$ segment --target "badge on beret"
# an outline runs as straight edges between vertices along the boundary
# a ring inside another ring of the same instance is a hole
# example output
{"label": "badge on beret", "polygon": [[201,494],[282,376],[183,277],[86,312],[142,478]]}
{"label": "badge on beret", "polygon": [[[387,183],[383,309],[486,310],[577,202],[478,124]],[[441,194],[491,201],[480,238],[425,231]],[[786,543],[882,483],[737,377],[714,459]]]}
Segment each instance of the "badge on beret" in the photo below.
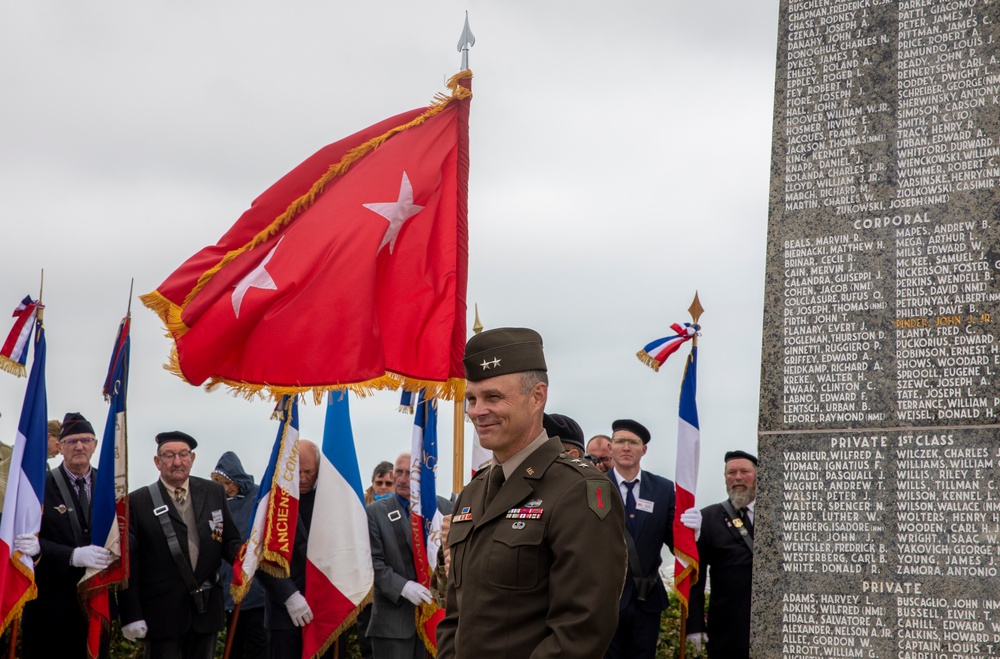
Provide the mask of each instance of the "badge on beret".
{"label": "badge on beret", "polygon": [[587,490],[588,502],[590,509],[594,511],[600,519],[604,519],[610,511],[609,488],[610,480],[607,484],[597,480],[587,481]]}

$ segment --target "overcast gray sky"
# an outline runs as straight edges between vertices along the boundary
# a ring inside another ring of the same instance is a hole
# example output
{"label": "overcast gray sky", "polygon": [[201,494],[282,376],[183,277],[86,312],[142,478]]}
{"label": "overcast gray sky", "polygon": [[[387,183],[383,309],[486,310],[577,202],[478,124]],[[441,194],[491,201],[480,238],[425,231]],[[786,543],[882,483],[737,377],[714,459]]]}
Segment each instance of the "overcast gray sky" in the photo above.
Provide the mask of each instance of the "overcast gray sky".
{"label": "overcast gray sky", "polygon": [[[705,309],[698,378],[702,444],[700,505],[723,499],[722,454],[732,448],[755,449],[778,0],[643,0],[615,3],[586,1],[268,2],[241,0],[73,3],[36,0],[0,8],[0,90],[0,216],[6,236],[0,268],[0,313],[4,318],[25,294],[38,295],[40,269],[45,269],[49,417],[81,410],[102,434],[107,408],[100,393],[118,320],[125,313],[131,277],[137,294],[150,292],[186,258],[222,235],[260,192],[320,147],[396,113],[427,105],[461,63],[456,47],[467,9],[477,42],[470,55],[474,95],[471,113],[469,328],[475,302],[486,327],[529,326],[543,335],[551,383],[548,410],[577,418],[588,435],[609,431],[613,419],[631,416],[647,425],[654,436],[643,467],[672,478],[675,460],[678,392],[685,348],[656,374],[634,358],[636,350],[684,320],[696,288]],[[130,487],[153,480],[153,435],[181,428],[201,441],[193,473],[206,476],[223,450],[234,449],[259,479],[276,432],[270,405],[194,388],[161,369],[171,347],[156,316],[134,299],[129,417]],[[396,413],[398,394],[386,392],[351,404],[362,477],[409,446],[413,418]],[[0,440],[12,443],[27,380],[0,373]],[[443,406],[439,491],[451,489],[451,405]],[[302,436],[321,438],[324,409],[310,405],[302,410]]]}

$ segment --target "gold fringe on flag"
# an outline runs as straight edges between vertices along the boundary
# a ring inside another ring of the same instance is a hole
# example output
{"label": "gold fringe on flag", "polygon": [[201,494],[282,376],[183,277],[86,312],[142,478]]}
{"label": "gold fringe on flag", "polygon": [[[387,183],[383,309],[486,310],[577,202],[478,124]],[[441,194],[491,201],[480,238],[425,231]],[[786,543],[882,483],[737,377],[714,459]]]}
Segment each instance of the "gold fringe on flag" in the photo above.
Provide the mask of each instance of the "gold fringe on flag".
{"label": "gold fringe on flag", "polygon": [[5,356],[0,355],[0,370],[1,370],[19,377],[25,377],[26,373],[25,366],[16,361],[12,360]]}
{"label": "gold fringe on flag", "polygon": [[34,571],[24,566],[20,559],[24,555],[19,551],[15,550],[9,559],[12,563],[13,567],[30,580],[30,585],[13,605],[4,618],[0,627],[0,635],[4,632],[14,620],[20,618],[26,603],[37,598],[37,588],[34,577]]}
{"label": "gold fringe on flag", "polygon": [[680,573],[674,575],[673,584],[673,589],[679,600],[682,619],[686,619],[689,608],[689,599],[685,597],[677,590],[676,585],[690,575],[690,585],[697,583],[699,578],[699,565],[698,561],[689,556],[684,552],[679,550],[675,550],[675,559],[680,560],[687,563]]}
{"label": "gold fringe on flag", "polygon": [[365,597],[355,608],[353,612],[346,617],[336,629],[332,632],[330,636],[313,656],[311,659],[322,656],[336,641],[356,620],[361,610],[373,602],[373,589],[370,589],[368,593]]}
{"label": "gold fringe on flag", "polygon": [[636,353],[637,358],[644,364],[652,369],[657,372],[660,367],[660,363],[654,359],[649,356],[648,353],[643,350]]}

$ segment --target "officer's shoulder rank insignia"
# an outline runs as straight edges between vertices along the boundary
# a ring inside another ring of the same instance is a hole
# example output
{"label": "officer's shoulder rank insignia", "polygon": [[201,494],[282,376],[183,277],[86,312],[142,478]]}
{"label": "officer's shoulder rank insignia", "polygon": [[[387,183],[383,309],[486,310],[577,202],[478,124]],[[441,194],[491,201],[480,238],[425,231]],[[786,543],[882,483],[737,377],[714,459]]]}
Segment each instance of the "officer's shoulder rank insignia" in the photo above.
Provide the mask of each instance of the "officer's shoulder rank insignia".
{"label": "officer's shoulder rank insignia", "polygon": [[600,519],[604,519],[611,510],[611,506],[609,498],[611,493],[610,486],[610,480],[606,483],[596,480],[587,480],[587,493],[589,506]]}

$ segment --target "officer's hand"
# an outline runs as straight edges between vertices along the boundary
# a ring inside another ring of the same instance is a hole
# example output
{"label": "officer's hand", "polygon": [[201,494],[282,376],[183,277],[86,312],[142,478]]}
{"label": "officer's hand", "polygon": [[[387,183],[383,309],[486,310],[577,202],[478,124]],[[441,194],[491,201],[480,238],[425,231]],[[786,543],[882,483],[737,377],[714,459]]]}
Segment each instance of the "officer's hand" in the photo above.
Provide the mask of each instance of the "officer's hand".
{"label": "officer's hand", "polygon": [[708,637],[706,633],[702,632],[702,633],[687,634],[687,641],[693,645],[700,653],[703,650],[708,641]]}
{"label": "officer's hand", "polygon": [[122,631],[123,635],[129,640],[135,642],[146,637],[148,629],[144,620],[139,620],[123,626]]}
{"label": "officer's hand", "polygon": [[299,591],[295,591],[284,603],[288,613],[293,623],[296,627],[301,627],[309,623],[313,620],[313,613],[304,596]]}
{"label": "officer's hand", "polygon": [[98,570],[102,570],[110,565],[113,557],[110,551],[103,547],[95,545],[91,545],[86,547],[81,547],[74,549],[70,560],[71,566],[89,568]]}
{"label": "officer's hand", "polygon": [[409,581],[402,587],[401,595],[410,602],[418,607],[421,603],[431,603],[433,598],[430,590],[416,581]]}
{"label": "officer's hand", "polygon": [[702,523],[702,514],[700,510],[696,508],[690,508],[681,514],[680,519],[681,523],[686,527],[694,530],[696,542],[700,536],[700,532]]}
{"label": "officer's hand", "polygon": [[40,545],[37,536],[33,534],[19,534],[14,540],[13,545],[16,550],[27,556],[37,556],[40,552]]}

